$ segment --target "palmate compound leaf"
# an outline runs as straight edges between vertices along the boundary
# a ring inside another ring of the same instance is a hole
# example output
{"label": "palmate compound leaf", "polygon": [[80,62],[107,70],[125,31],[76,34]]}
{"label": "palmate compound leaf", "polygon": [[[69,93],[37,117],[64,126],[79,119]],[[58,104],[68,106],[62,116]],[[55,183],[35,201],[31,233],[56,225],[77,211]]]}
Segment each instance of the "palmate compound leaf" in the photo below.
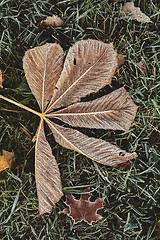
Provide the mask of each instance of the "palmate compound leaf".
{"label": "palmate compound leaf", "polygon": [[[77,102],[86,95],[97,91],[101,88],[110,83],[115,70],[118,65],[118,60],[117,53],[113,48],[113,44],[107,44],[94,40],[89,39],[80,41],[74,44],[70,49],[68,53],[62,71],[63,59],[63,52],[60,46],[56,44],[46,44],[40,47],[37,47],[27,51],[24,57],[24,69],[27,80],[32,91],[39,104],[42,113],[37,112],[21,104],[0,95],[0,97],[41,117],[41,121],[36,134],[36,162],[35,166],[37,190],[39,202],[39,211],[42,216],[46,212],[50,212],[52,208],[59,200],[63,194],[62,191],[58,167],[52,154],[51,149],[46,139],[43,127],[43,120],[45,120],[51,129],[56,141],[64,147],[77,151],[98,162],[106,165],[117,166],[126,162],[130,159],[137,157],[137,153],[128,153],[115,145],[99,139],[88,137],[76,130],[60,126],[52,122],[48,118],[48,114],[55,109],[73,103],[66,111],[74,109]],[[81,116],[81,120],[76,120],[80,126],[91,126],[86,122],[92,122],[92,127],[99,128],[128,130],[130,125],[134,118],[136,113],[136,107],[129,96],[123,88],[108,95],[105,101],[103,97],[98,100],[102,102],[102,115],[94,116],[96,108],[101,112],[100,108],[95,101],[87,103],[77,103],[80,111],[85,108],[85,124]],[[123,102],[118,104],[124,109],[119,108],[119,114],[124,114],[123,119],[119,120],[117,111],[112,104],[106,101],[113,101],[117,106],[118,100]],[[109,105],[115,112],[109,116],[107,114],[108,119],[104,120],[105,116],[105,111],[109,111]],[[93,118],[87,113],[93,109]],[[126,126],[118,122],[125,120]],[[70,120],[70,124],[77,125],[75,122]],[[59,111],[53,113],[59,115]],[[88,104],[88,110],[85,104]],[[66,118],[61,120],[67,121]],[[115,123],[112,122],[115,118]],[[72,113],[78,114],[73,111]]]}

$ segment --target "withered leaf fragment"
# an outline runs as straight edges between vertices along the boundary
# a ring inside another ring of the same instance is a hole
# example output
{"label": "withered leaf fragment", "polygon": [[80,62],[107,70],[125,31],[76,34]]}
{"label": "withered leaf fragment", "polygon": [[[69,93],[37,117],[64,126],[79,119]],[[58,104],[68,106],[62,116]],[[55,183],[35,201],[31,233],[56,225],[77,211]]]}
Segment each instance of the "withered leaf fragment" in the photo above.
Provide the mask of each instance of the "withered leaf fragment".
{"label": "withered leaf fragment", "polygon": [[121,16],[122,14],[122,16],[126,16],[130,17],[131,20],[137,20],[139,22],[152,22],[150,18],[143,13],[141,12],[140,8],[136,7],[135,7],[133,2],[127,2],[122,8]]}
{"label": "withered leaf fragment", "polygon": [[13,153],[11,152],[7,152],[9,151],[2,150],[2,156],[0,156],[0,172],[6,169],[11,167],[11,165],[13,158]]}
{"label": "withered leaf fragment", "polygon": [[130,167],[130,161],[125,161],[127,162],[124,162],[120,164],[118,164],[118,167],[120,167],[125,171],[129,169]]}
{"label": "withered leaf fragment", "polygon": [[54,27],[58,27],[63,25],[64,22],[63,21],[61,18],[55,15],[51,16],[53,17],[47,17],[46,20],[43,21],[46,25]]}
{"label": "withered leaf fragment", "polygon": [[125,63],[125,59],[123,55],[119,54],[117,54],[118,62],[118,67],[119,67]]}
{"label": "withered leaf fragment", "polygon": [[79,102],[82,98],[89,94],[97,91],[106,85],[111,83],[112,77],[118,65],[117,53],[114,49],[112,43],[108,44],[95,40],[88,39],[77,42],[69,49],[67,56],[63,65],[63,49],[57,44],[47,43],[39,47],[36,47],[27,51],[23,59],[23,66],[28,83],[40,107],[41,113],[0,95],[1,98],[27,110],[39,116],[41,120],[34,139],[36,141],[35,156],[35,167],[37,191],[39,202],[39,213],[42,215],[47,212],[51,212],[52,208],[60,199],[63,194],[58,166],[46,138],[44,130],[44,122],[46,122],[54,135],[55,141],[64,147],[78,152],[102,164],[114,166],[124,163],[138,156],[135,152],[129,153],[112,143],[99,139],[93,137],[89,137],[74,129],[63,127],[49,119],[59,119],[73,126],[91,128],[121,130],[128,131],[133,121],[136,114],[137,107],[125,89],[121,88],[107,95],[95,100],[87,102]]}
{"label": "withered leaf fragment", "polygon": [[102,219],[102,216],[98,214],[97,215],[97,210],[103,208],[103,200],[105,199],[98,199],[94,202],[90,202],[89,200],[91,196],[89,192],[90,190],[89,188],[84,191],[85,193],[80,195],[82,196],[80,198],[78,201],[73,195],[67,195],[66,205],[69,207],[69,212],[68,209],[61,212],[66,213],[74,220],[74,223],[77,223],[83,221],[87,222],[89,224],[93,224],[91,223],[96,222],[101,219]]}

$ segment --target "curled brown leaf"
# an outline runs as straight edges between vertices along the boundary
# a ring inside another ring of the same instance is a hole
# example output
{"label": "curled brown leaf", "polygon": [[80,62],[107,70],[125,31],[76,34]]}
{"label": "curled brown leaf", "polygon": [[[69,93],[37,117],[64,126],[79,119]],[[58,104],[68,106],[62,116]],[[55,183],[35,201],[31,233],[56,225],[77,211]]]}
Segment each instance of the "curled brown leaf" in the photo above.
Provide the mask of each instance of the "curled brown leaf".
{"label": "curled brown leaf", "polygon": [[46,20],[43,21],[46,25],[54,27],[58,27],[63,25],[64,22],[63,21],[61,18],[55,15],[51,16],[53,17],[47,17]]}
{"label": "curled brown leaf", "polygon": [[140,8],[136,7],[135,7],[133,2],[127,2],[122,8],[121,16],[122,14],[122,16],[126,16],[130,17],[131,20],[137,20],[139,22],[152,22],[150,18],[143,13],[141,12]]}

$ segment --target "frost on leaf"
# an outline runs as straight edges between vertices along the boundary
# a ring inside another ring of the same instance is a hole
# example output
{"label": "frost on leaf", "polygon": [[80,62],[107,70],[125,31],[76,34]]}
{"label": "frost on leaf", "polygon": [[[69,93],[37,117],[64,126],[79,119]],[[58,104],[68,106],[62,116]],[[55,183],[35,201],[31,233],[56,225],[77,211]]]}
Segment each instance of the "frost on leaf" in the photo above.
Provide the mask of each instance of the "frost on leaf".
{"label": "frost on leaf", "polygon": [[55,15],[51,16],[53,17],[47,17],[46,20],[43,21],[46,25],[54,27],[58,27],[63,25],[63,20],[59,17]]}
{"label": "frost on leaf", "polygon": [[6,151],[2,150],[2,156],[0,156],[0,172],[6,169],[11,167],[11,165],[13,157],[13,153],[11,152]]}
{"label": "frost on leaf", "polygon": [[52,208],[53,207],[54,207],[56,202],[58,202],[63,195],[62,191],[62,187],[59,170],[58,165],[56,161],[54,156],[52,155],[52,151],[50,146],[46,139],[44,131],[43,122],[41,120],[38,130],[36,142],[35,153],[35,158],[36,170],[35,168],[36,180],[37,192],[39,203],[39,211],[40,215],[42,215],[47,212],[51,212]]}
{"label": "frost on leaf", "polygon": [[82,102],[79,100],[87,95],[98,91],[105,86],[111,83],[115,71],[118,66],[118,58],[117,53],[113,47],[113,43],[108,44],[95,40],[90,39],[77,42],[70,48],[64,62],[64,53],[61,47],[57,44],[47,43],[39,47],[36,47],[27,51],[23,59],[23,65],[26,77],[31,90],[39,105],[40,113],[21,104],[0,95],[1,98],[27,110],[39,116],[41,120],[34,139],[36,141],[35,154],[35,171],[37,191],[39,202],[39,213],[42,215],[47,212],[51,212],[52,208],[60,199],[63,194],[59,170],[54,156],[45,135],[44,126],[44,122],[47,123],[52,132],[56,142],[68,149],[74,150],[99,163],[110,166],[118,166],[138,156],[135,152],[126,152],[114,144],[95,137],[89,137],[75,129],[62,126],[51,119],[58,119],[74,127],[117,130],[128,131],[136,115],[137,107],[126,90],[122,87],[105,96],[99,98],[92,101]]}
{"label": "frost on leaf", "polygon": [[126,16],[130,17],[131,20],[137,20],[139,22],[152,22],[150,18],[143,13],[141,12],[140,8],[136,7],[135,7],[133,2],[127,2],[122,8],[121,16],[122,14],[122,16]]}
{"label": "frost on leaf", "polygon": [[66,202],[65,202],[68,207],[61,212],[59,213],[64,213],[71,217],[74,221],[74,223],[77,223],[83,221],[87,222],[89,224],[93,224],[91,223],[96,222],[101,219],[102,219],[102,216],[98,214],[97,215],[97,210],[103,208],[103,200],[105,199],[98,199],[94,202],[90,202],[89,200],[91,196],[89,192],[90,190],[89,188],[84,191],[85,193],[80,195],[82,196],[80,198],[78,201],[73,195],[67,195],[67,199]]}

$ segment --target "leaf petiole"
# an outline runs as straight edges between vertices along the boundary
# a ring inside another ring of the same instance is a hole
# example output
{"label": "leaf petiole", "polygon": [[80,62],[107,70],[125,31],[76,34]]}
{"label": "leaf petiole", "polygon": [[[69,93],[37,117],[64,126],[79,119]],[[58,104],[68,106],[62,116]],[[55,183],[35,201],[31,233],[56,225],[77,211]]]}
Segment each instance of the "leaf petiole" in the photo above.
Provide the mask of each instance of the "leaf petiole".
{"label": "leaf petiole", "polygon": [[26,110],[35,114],[35,115],[39,115],[37,116],[42,117],[42,113],[40,113],[22,104],[14,101],[5,97],[1,95],[0,94],[0,98],[13,104]]}

